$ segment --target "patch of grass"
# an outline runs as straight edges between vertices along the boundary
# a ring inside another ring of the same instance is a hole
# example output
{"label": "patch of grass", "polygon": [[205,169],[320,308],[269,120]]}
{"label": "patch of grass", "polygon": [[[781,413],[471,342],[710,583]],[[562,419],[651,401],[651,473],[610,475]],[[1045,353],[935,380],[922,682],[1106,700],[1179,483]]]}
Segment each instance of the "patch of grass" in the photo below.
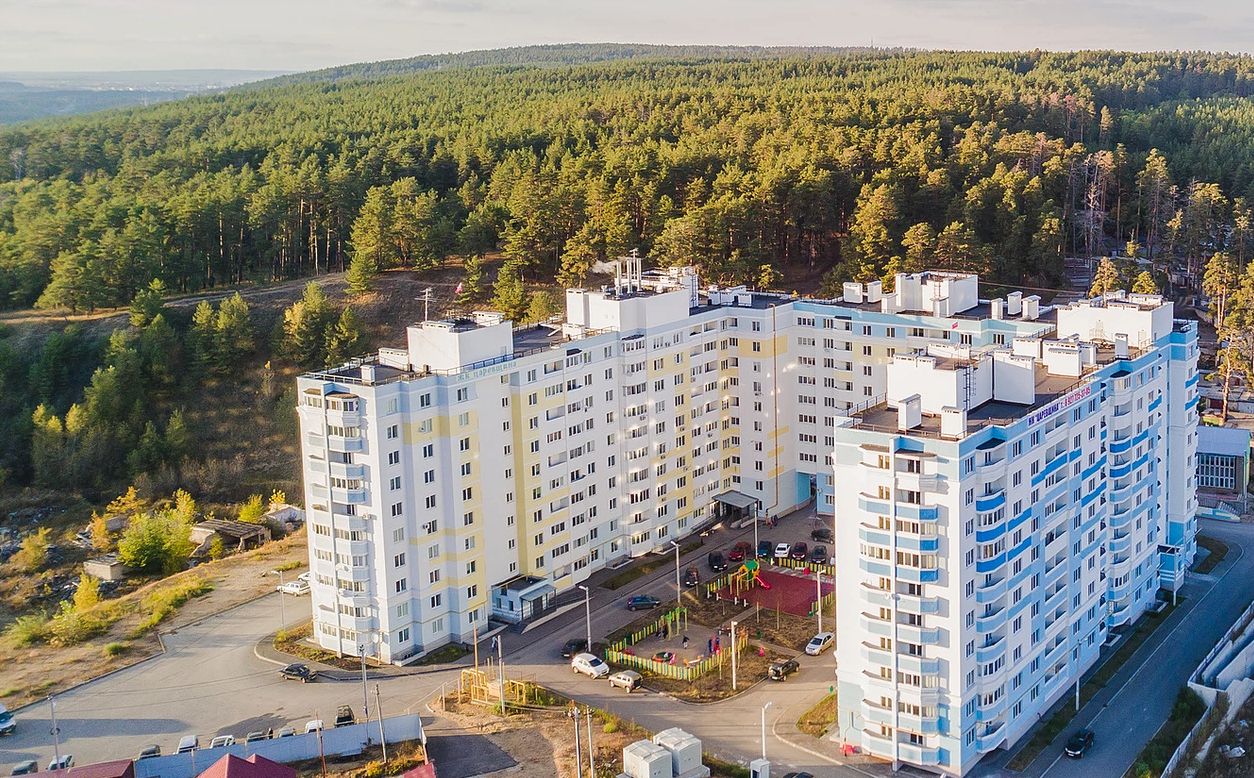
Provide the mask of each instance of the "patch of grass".
{"label": "patch of grass", "polygon": [[[1114,676],[1174,610],[1176,606],[1169,606],[1159,614],[1148,613],[1139,620],[1131,633],[1126,637],[1117,650],[1104,661],[1088,680],[1081,684],[1081,707],[1109,683]],[[1075,715],[1073,697],[1068,695],[1055,704],[1053,714],[1035,731],[1025,745],[1012,757],[1007,766],[1010,770],[1021,771],[1027,768],[1059,734],[1065,730]]]}
{"label": "patch of grass", "polygon": [[300,568],[304,566],[303,562],[296,560],[291,560],[281,564],[274,568],[276,571],[285,572]]}
{"label": "patch of grass", "polygon": [[424,666],[449,663],[453,662],[473,652],[461,644],[451,643],[435,650],[415,662],[411,663],[411,666]]}
{"label": "patch of grass", "polygon": [[147,614],[132,631],[132,637],[137,638],[154,628],[189,600],[206,594],[213,590],[213,583],[201,577],[190,577],[171,584],[157,587],[147,593],[140,599],[139,606]]}
{"label": "patch of grass", "polygon": [[834,692],[824,697],[798,719],[797,726],[800,731],[818,738],[823,736],[831,725],[835,723],[837,716],[837,696]]}
{"label": "patch of grass", "polygon": [[1230,548],[1220,540],[1200,534],[1197,537],[1197,544],[1206,549],[1209,553],[1203,560],[1194,567],[1194,572],[1201,574],[1208,573],[1224,560]]}
{"label": "patch of grass", "polygon": [[[644,576],[654,572],[666,565],[673,564],[674,559],[672,554],[658,554],[655,558],[633,563],[601,584],[602,587],[611,590],[616,590]],[[703,539],[696,537],[681,545],[680,552],[681,557],[703,546]]]}
{"label": "patch of grass", "polygon": [[644,685],[653,690],[667,694],[678,699],[696,702],[706,702],[729,698],[745,691],[754,684],[766,678],[769,665],[781,657],[774,656],[752,644],[748,644],[740,654],[737,663],[737,688],[733,691],[731,681],[731,668],[730,653],[725,651],[721,670],[717,668],[691,681],[678,680],[642,672]]}
{"label": "patch of grass", "polygon": [[129,650],[130,646],[129,642],[121,642],[115,641],[105,645],[102,650],[105,657],[117,657]]}
{"label": "patch of grass", "polygon": [[1197,694],[1186,686],[1179,692],[1167,722],[1157,731],[1138,756],[1132,767],[1124,774],[1128,778],[1158,778],[1176,750],[1201,718],[1206,709],[1205,704]]}
{"label": "patch of grass", "polygon": [[750,774],[748,768],[738,765],[734,763],[725,761],[706,753],[703,757],[702,761],[706,766],[710,767],[713,776],[718,776],[721,778],[749,778]]}
{"label": "patch of grass", "polygon": [[19,687],[8,687],[1,691],[0,692],[0,698],[7,698],[15,695],[21,692],[23,690]]}

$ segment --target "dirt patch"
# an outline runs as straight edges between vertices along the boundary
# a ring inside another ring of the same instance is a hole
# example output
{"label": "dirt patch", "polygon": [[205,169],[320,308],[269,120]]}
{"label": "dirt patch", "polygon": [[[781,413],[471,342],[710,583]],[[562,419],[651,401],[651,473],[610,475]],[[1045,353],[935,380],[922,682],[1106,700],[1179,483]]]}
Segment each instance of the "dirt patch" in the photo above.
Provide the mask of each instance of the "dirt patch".
{"label": "dirt patch", "polygon": [[730,652],[725,650],[719,654],[725,658],[717,669],[690,681],[678,680],[644,673],[644,685],[653,690],[667,694],[677,699],[693,702],[709,702],[728,698],[745,691],[753,685],[767,677],[767,669],[772,662],[785,657],[771,653],[763,647],[751,643],[740,653],[737,663],[737,689],[732,689]]}
{"label": "dirt patch", "polygon": [[[0,641],[0,695],[7,707],[14,708],[140,660],[159,652],[161,647],[153,630],[136,635],[134,630],[151,614],[138,607],[131,609],[101,634],[77,645],[57,648],[45,645],[17,647],[6,641]],[[304,531],[250,552],[203,564],[193,569],[141,587],[124,597],[138,604],[144,596],[159,588],[199,578],[212,585],[212,591],[188,601],[160,624],[160,631],[169,631],[274,591],[278,580],[268,572],[286,562],[297,561],[303,564],[307,558]]]}

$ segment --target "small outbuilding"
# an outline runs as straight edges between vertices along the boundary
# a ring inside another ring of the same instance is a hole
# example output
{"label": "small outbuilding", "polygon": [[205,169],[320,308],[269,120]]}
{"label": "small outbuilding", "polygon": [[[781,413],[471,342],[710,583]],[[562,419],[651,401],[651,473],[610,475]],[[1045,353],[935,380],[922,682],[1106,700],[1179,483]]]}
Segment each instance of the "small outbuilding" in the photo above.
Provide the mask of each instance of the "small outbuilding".
{"label": "small outbuilding", "polygon": [[271,540],[271,531],[267,525],[250,523],[223,519],[210,519],[193,525],[190,538],[198,546],[193,555],[198,557],[206,555],[214,538],[220,538],[225,549],[242,551],[257,547]]}
{"label": "small outbuilding", "polygon": [[85,561],[83,566],[84,572],[93,577],[103,581],[119,581],[124,579],[131,570],[121,562],[116,554],[108,554]]}

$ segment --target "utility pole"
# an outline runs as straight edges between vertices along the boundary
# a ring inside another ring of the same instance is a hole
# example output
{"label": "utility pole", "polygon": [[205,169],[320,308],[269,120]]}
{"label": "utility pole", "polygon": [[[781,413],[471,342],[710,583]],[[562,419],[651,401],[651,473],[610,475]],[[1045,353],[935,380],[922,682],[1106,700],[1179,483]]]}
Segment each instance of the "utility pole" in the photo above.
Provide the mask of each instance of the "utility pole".
{"label": "utility pole", "polygon": [[576,765],[577,774],[576,778],[582,778],[583,774],[582,762],[582,758],[579,733],[579,714],[577,708],[573,708],[570,713],[574,721],[575,733]]}
{"label": "utility pole", "polygon": [[280,569],[276,571],[279,577],[280,582],[280,586],[278,591],[279,599],[280,614],[281,618],[279,626],[281,630],[285,626],[286,622],[284,610],[284,594],[283,587],[284,583],[283,570]]}
{"label": "utility pole", "polygon": [[769,701],[761,708],[761,737],[762,759],[766,760],[766,710],[772,706],[773,702]]}
{"label": "utility pole", "polygon": [[431,301],[433,289],[429,287],[422,292],[422,297],[424,304],[424,322],[429,320],[429,305]]}
{"label": "utility pole", "polygon": [[[369,719],[368,702],[369,692],[368,694],[366,663],[365,662],[365,643],[358,644],[361,667],[361,675],[363,694],[363,721],[368,724]],[[367,742],[370,738],[367,734]]]}
{"label": "utility pole", "polygon": [[1075,711],[1078,712],[1080,708],[1080,675],[1078,672],[1077,675],[1075,685]]}
{"label": "utility pole", "polygon": [[503,644],[502,635],[499,634],[493,638],[497,650],[498,658],[498,676],[501,713],[503,717],[507,715],[505,696],[504,676],[503,667]]}
{"label": "utility pole", "polygon": [[387,755],[387,747],[384,728],[384,719],[382,711],[379,686],[376,684],[375,688],[376,708],[378,712],[378,719],[383,761],[386,766],[388,758]]}
{"label": "utility pole", "polygon": [[50,733],[53,737],[54,747],[54,754],[57,764],[60,765],[59,738],[59,728],[56,721],[55,701],[53,696],[49,694],[48,699],[50,707],[50,718],[51,728]]}
{"label": "utility pole", "polygon": [[590,590],[588,586],[580,584],[578,588],[583,590],[585,594],[586,629],[587,651],[592,653],[592,647],[590,607]]}
{"label": "utility pole", "polygon": [[589,764],[589,778],[595,778],[595,755],[593,743],[592,721],[591,708],[585,708]]}
{"label": "utility pole", "polygon": [[736,632],[737,622],[733,620],[731,623],[731,661],[732,683],[733,692],[737,690],[737,663],[736,640]]}
{"label": "utility pole", "polygon": [[817,625],[817,632],[822,634],[822,612],[821,614],[822,603],[821,572],[816,569],[816,603]]}
{"label": "utility pole", "polygon": [[680,569],[680,545],[674,541],[670,541],[675,550],[676,576],[675,580],[676,586],[676,598],[677,596],[676,607],[678,608],[682,606],[682,595]]}

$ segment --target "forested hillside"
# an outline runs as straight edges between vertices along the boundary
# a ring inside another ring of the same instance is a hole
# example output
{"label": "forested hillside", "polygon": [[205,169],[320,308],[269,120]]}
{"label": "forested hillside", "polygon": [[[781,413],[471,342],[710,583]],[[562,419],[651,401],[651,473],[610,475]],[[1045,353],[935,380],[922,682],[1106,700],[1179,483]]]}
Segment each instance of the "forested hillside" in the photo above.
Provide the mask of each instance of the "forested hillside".
{"label": "forested hillside", "polygon": [[[596,262],[638,248],[655,262],[696,263],[708,281],[777,286],[801,277],[868,280],[923,267],[975,270],[994,282],[1056,287],[1065,256],[1125,253],[1122,268],[1102,268],[1101,285],[1121,284],[1146,267],[1138,288],[1164,288],[1168,269],[1192,286],[1213,263],[1209,291],[1235,285],[1247,262],[1254,188],[1254,58],[1212,54],[1026,53],[1010,54],[575,46],[476,52],[335,69],[145,108],[0,129],[0,306],[81,310],[134,305],[134,323],[107,341],[70,330],[31,353],[0,332],[0,472],[13,484],[39,483],[105,489],[141,473],[162,482],[181,479],[200,450],[180,411],[200,381],[223,386],[242,369],[257,370],[273,331],[285,371],[352,353],[354,321],[340,322],[339,306],[303,301],[275,327],[257,327],[240,301],[186,315],[161,310],[157,297],[243,282],[267,283],[347,270],[350,292],[364,293],[383,268],[424,270],[466,260],[467,287],[483,283],[480,256],[504,254],[495,303],[518,316],[528,309],[521,281],[581,282]],[[265,389],[269,409],[280,412],[279,390]]]}
{"label": "forested hillside", "polygon": [[[345,268],[355,247],[375,264],[427,265],[451,253],[479,254],[498,245],[527,272],[577,281],[593,261],[637,246],[657,260],[696,261],[710,280],[774,280],[761,269],[811,268],[865,279],[919,264],[977,269],[998,280],[1053,283],[1064,251],[1101,251],[1104,236],[1121,244],[1135,236],[1152,256],[1160,251],[1176,209],[1188,210],[1193,178],[1218,182],[1226,201],[1250,193],[1254,148],[1247,143],[1254,59],[1222,55],[876,53],[664,60],[651,48],[646,58],[569,66],[452,68],[405,76],[280,84],[152,107],[17,127],[0,132],[0,297],[8,306],[42,305],[80,309],[123,304],[157,276],[172,290],[191,290],[243,279],[275,279]],[[547,63],[561,58],[548,49],[537,55]],[[1164,150],[1164,160],[1145,157],[1155,146]]]}

